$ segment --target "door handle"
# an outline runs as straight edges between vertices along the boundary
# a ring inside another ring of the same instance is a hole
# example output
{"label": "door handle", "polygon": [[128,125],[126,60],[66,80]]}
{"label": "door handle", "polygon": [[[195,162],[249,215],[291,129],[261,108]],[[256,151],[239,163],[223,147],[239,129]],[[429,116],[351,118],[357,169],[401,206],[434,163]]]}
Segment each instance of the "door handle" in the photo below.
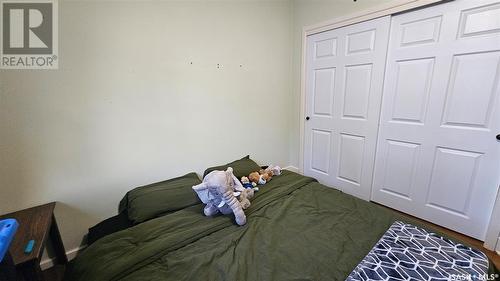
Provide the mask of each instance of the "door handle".
{"label": "door handle", "polygon": [[[308,116],[306,116],[305,119],[307,121],[311,118]],[[500,134],[498,137],[497,135],[497,140],[499,136],[500,136]]]}

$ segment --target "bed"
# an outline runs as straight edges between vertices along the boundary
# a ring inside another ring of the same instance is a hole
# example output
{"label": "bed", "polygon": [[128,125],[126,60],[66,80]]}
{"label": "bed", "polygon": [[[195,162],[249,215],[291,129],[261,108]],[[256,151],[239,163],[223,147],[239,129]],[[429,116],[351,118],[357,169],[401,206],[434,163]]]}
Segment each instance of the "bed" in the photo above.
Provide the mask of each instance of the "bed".
{"label": "bed", "polygon": [[[358,265],[395,221],[409,222],[418,225],[390,210],[362,200],[325,186],[310,178],[285,170],[282,174],[263,186],[252,201],[251,207],[245,211],[249,222],[244,226],[237,226],[231,216],[204,217],[202,211],[203,205],[198,203],[114,232],[99,239],[75,258],[68,266],[65,279],[70,280],[256,280],[345,280]],[[489,273],[498,272],[490,261]]]}

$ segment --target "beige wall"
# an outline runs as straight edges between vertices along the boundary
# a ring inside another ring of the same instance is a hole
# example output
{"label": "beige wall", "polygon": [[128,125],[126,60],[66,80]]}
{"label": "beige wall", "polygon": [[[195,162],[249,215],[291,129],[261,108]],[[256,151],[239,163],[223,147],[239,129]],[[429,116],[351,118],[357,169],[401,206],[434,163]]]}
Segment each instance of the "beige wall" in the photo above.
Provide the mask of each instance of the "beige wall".
{"label": "beige wall", "polygon": [[[287,164],[289,151],[287,140],[289,108],[286,102],[290,92],[290,47],[291,5],[290,1],[136,1],[59,1],[59,71],[0,71],[0,214],[51,201],[59,201],[56,212],[67,251],[77,247],[88,227],[116,213],[118,202],[126,191],[136,186],[158,181],[192,171],[200,173],[210,165],[225,163],[249,153],[260,163]],[[217,70],[217,62],[224,66]]]}
{"label": "beige wall", "polygon": [[292,90],[290,102],[290,118],[290,125],[289,138],[290,142],[289,153],[289,160],[291,166],[299,167],[299,159],[300,123],[304,120],[299,120],[300,104],[301,76],[302,42],[302,31],[304,27],[351,14],[357,12],[385,3],[392,1],[390,0],[360,0],[356,2],[352,0],[292,0],[293,19],[292,35],[293,45],[292,58]]}

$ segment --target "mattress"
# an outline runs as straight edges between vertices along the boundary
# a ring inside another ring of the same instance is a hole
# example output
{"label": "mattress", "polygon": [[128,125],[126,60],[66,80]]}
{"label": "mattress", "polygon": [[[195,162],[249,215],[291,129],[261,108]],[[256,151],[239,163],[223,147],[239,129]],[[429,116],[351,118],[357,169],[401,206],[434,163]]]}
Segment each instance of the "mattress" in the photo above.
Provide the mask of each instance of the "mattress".
{"label": "mattress", "polygon": [[[289,171],[284,171],[282,175],[275,177],[260,190],[252,201],[252,206],[246,210],[247,222],[245,226],[235,225],[234,217],[221,215],[213,217],[203,216],[203,204],[194,205],[164,216],[156,218],[100,238],[75,258],[68,266],[65,280],[345,280],[395,221],[411,222],[390,210],[322,185],[315,180]],[[495,269],[490,265],[491,272]]]}

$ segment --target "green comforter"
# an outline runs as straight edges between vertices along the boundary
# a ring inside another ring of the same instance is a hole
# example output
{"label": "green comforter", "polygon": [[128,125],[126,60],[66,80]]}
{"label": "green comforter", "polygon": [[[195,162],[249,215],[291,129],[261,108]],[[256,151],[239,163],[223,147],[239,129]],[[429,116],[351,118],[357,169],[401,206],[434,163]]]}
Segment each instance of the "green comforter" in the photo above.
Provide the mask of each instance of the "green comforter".
{"label": "green comforter", "polygon": [[90,246],[71,263],[66,276],[67,280],[253,280],[344,280],[395,220],[400,219],[396,213],[374,204],[358,199],[322,185],[312,179],[285,170],[282,175],[276,177],[262,188],[252,202],[252,206],[246,211],[248,222],[244,227],[237,226],[231,216],[206,217],[202,215],[202,205],[195,205],[165,216],[154,219],[105,237]]}

